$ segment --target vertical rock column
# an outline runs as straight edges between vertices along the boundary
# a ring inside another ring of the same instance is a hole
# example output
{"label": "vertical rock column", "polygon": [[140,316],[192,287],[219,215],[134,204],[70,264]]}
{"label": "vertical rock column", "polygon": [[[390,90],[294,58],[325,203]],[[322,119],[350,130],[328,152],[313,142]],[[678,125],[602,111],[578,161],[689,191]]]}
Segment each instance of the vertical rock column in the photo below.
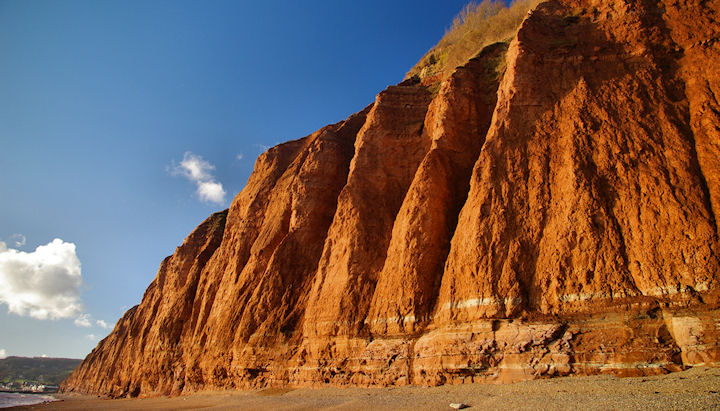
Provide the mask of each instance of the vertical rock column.
{"label": "vertical rock column", "polygon": [[437,294],[451,238],[457,222],[457,216],[466,199],[471,171],[484,142],[496,103],[498,85],[504,71],[506,44],[500,43],[488,47],[463,67],[459,67],[442,85],[438,94],[431,103],[425,121],[425,128],[432,141],[430,151],[426,154],[417,171],[393,226],[392,236],[384,266],[380,273],[367,322],[373,334],[401,334],[421,331],[430,318]]}
{"label": "vertical rock column", "polygon": [[336,213],[327,237],[313,287],[310,294],[305,320],[304,335],[309,338],[332,335],[358,335],[368,311],[379,273],[384,263],[394,221],[417,168],[430,146],[430,139],[423,131],[423,122],[432,96],[422,85],[404,85],[392,86],[379,94],[358,137],[347,183],[340,194]]}

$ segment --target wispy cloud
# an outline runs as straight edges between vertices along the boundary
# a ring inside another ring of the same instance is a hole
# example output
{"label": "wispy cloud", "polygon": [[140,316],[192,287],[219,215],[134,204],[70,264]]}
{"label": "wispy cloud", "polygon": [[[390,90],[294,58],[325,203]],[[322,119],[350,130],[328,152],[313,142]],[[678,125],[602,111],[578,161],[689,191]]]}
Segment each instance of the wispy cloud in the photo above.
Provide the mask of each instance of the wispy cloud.
{"label": "wispy cloud", "polygon": [[76,254],[76,245],[57,238],[48,244],[39,246],[32,252],[25,252],[7,247],[6,243],[0,241],[0,303],[6,304],[11,313],[38,319],[53,319],[78,317],[82,312],[82,304],[80,298],[80,288],[82,284],[81,264]]}
{"label": "wispy cloud", "polygon": [[23,247],[26,243],[26,238],[24,235],[17,233],[14,234],[9,237],[9,240],[12,241],[15,247]]}
{"label": "wispy cloud", "polygon": [[97,340],[100,338],[97,335],[93,334],[88,334],[84,337],[90,340]]}
{"label": "wispy cloud", "polygon": [[106,330],[114,327],[103,320],[94,320],[91,314],[84,313],[79,315],[75,318],[74,323],[76,326],[81,327],[89,328],[94,326],[99,327]]}
{"label": "wispy cloud", "polygon": [[236,159],[240,161],[240,159],[241,161],[244,157],[242,153],[238,153],[240,154],[237,154]]}
{"label": "wispy cloud", "polygon": [[188,151],[184,153],[182,161],[177,165],[173,162],[170,171],[173,176],[182,176],[196,184],[198,197],[202,202],[221,204],[225,203],[226,192],[220,182],[217,182],[212,172],[216,168],[200,156]]}
{"label": "wispy cloud", "polygon": [[77,317],[74,321],[75,326],[90,328],[92,325],[90,321],[90,315],[88,314],[81,314],[81,315]]}
{"label": "wispy cloud", "polygon": [[96,325],[100,326],[102,328],[107,329],[111,329],[112,327],[112,325],[110,325],[104,321],[102,320],[96,320]]}
{"label": "wispy cloud", "polygon": [[0,359],[3,359],[7,357],[7,354],[5,349],[0,349]]}

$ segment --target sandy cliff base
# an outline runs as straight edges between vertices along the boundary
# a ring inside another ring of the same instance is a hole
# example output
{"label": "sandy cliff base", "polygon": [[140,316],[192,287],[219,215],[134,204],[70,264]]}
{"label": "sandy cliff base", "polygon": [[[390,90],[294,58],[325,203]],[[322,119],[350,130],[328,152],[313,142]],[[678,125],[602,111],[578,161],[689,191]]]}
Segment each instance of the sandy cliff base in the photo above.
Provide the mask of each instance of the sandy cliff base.
{"label": "sandy cliff base", "polygon": [[411,386],[382,388],[267,389],[259,391],[246,391],[207,393],[170,398],[128,399],[111,400],[88,396],[63,395],[60,402],[16,408],[21,409],[85,410],[96,409],[112,410],[219,409],[375,409],[450,409],[448,404],[461,402],[470,405],[472,409],[715,409],[720,408],[720,369],[696,367],[686,371],[651,377],[622,378],[606,375],[586,377],[568,377],[528,381],[507,385],[472,384],[432,387],[428,388]]}

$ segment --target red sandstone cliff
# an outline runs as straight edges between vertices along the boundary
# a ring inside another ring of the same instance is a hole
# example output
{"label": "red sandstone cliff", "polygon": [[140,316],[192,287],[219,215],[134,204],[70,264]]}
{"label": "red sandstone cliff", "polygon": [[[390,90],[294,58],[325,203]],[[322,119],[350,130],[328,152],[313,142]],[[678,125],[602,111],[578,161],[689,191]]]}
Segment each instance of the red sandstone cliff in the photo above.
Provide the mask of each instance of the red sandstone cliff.
{"label": "red sandstone cliff", "polygon": [[210,216],[163,264],[140,304],[129,311],[61,387],[65,390],[121,396],[176,394],[207,389],[293,384],[428,384],[611,372],[623,375],[665,372],[696,364],[720,365],[718,341],[720,274],[717,216],[720,199],[720,7],[714,2],[548,0],[528,15],[511,43],[492,45],[436,85],[429,79],[411,79],[382,91],[368,109],[304,138],[276,146],[259,157],[247,185],[227,211]]}

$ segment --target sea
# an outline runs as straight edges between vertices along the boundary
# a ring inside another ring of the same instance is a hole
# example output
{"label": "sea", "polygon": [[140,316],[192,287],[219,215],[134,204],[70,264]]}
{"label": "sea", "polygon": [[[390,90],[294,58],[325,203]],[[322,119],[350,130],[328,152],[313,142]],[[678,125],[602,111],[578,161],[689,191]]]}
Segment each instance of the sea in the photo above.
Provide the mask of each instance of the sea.
{"label": "sea", "polygon": [[50,395],[44,394],[34,394],[12,393],[0,392],[0,408],[6,408],[15,406],[39,404],[39,403],[55,401],[56,399]]}

